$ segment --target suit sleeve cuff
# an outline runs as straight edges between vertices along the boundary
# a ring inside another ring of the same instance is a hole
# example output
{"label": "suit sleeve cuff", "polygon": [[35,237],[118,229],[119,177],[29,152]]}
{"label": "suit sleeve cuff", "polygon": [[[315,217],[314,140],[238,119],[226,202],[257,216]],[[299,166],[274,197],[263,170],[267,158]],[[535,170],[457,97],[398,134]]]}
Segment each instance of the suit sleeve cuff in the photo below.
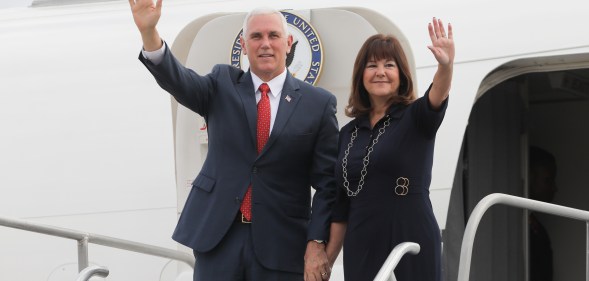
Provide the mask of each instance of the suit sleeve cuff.
{"label": "suit sleeve cuff", "polygon": [[144,58],[148,60],[155,65],[157,65],[161,63],[163,59],[164,53],[167,46],[165,42],[165,41],[162,40],[163,43],[161,48],[157,50],[153,51],[145,51],[142,47],[142,54]]}

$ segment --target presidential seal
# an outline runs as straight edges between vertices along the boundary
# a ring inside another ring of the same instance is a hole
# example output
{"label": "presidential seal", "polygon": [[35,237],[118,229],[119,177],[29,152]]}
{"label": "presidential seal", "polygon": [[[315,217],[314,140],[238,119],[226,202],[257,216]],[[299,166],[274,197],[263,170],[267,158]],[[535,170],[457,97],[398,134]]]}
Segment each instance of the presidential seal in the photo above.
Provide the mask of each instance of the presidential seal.
{"label": "presidential seal", "polygon": [[[289,12],[281,11],[288,24],[288,31],[293,37],[293,44],[291,48],[291,52],[287,55],[286,64],[287,68],[293,76],[313,85],[317,83],[321,72],[323,60],[323,54],[321,42],[317,33],[310,23],[301,17]],[[241,44],[239,39],[242,34],[242,30],[240,30],[235,38],[230,57],[231,61],[231,65],[246,70],[249,68],[249,62],[246,55],[243,54]]]}

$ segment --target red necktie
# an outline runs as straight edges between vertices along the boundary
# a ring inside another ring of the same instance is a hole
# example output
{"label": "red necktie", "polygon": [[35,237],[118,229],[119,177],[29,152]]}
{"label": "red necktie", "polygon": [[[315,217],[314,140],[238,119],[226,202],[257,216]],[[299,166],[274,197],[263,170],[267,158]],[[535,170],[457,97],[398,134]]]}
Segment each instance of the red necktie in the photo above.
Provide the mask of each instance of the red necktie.
{"label": "red necktie", "polygon": [[[270,90],[269,86],[265,83],[260,85],[259,89],[261,93],[261,98],[257,106],[258,115],[257,120],[257,150],[258,154],[261,152],[267,141],[269,137],[271,117],[270,103],[269,99],[268,94]],[[240,208],[241,212],[248,221],[251,221],[251,197],[252,187],[251,184],[248,188],[243,201]]]}

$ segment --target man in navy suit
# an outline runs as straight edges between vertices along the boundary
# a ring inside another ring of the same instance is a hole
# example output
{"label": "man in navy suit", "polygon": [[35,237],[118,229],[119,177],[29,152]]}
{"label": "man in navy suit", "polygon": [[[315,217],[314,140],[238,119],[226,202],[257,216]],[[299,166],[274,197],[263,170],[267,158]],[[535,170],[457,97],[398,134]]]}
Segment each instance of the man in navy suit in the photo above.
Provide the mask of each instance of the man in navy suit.
{"label": "man in navy suit", "polygon": [[[286,67],[286,56],[290,52],[293,40],[287,29],[287,23],[279,11],[267,9],[255,9],[246,16],[241,43],[251,68],[246,72],[228,65],[215,65],[210,74],[200,75],[180,64],[174,57],[157,32],[156,26],[161,14],[162,0],[129,0],[135,22],[143,39],[143,50],[139,58],[153,75],[160,86],[174,96],[177,101],[205,118],[208,128],[209,148],[206,160],[192,187],[173,236],[176,241],[193,249],[196,257],[194,280],[259,280],[328,280],[330,271],[325,249],[325,240],[329,237],[330,211],[335,198],[334,167],[337,151],[338,126],[336,116],[336,98],[331,93],[294,78]],[[258,127],[269,122],[269,133]],[[258,114],[257,103],[264,104],[262,113]],[[261,122],[258,115],[269,117]],[[311,199],[311,187],[316,190]],[[242,205],[249,201],[251,205]]]}

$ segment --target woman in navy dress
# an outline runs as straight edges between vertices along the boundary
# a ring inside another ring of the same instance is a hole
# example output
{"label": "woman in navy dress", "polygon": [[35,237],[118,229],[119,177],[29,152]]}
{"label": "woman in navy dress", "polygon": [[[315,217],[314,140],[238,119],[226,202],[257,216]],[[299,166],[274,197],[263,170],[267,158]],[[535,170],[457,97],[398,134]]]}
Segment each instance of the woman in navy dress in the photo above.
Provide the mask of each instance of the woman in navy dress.
{"label": "woman in navy dress", "polygon": [[355,61],[351,93],[345,114],[355,118],[341,129],[339,140],[339,154],[336,172],[338,183],[338,199],[332,217],[331,237],[327,246],[328,256],[333,264],[343,244],[344,254],[344,275],[346,281],[362,281],[373,280],[394,247],[403,242],[414,242],[420,244],[420,252],[416,255],[404,255],[394,272],[398,281],[441,281],[441,240],[439,227],[434,216],[429,196],[435,137],[446,110],[453,70],[454,50],[452,27],[448,24],[447,33],[440,19],[434,19],[428,27],[432,45],[428,46],[438,63],[437,71],[429,88],[421,98],[417,98],[413,88],[413,81],[406,56],[398,40],[391,36],[379,34],[369,37],[360,50]]}

